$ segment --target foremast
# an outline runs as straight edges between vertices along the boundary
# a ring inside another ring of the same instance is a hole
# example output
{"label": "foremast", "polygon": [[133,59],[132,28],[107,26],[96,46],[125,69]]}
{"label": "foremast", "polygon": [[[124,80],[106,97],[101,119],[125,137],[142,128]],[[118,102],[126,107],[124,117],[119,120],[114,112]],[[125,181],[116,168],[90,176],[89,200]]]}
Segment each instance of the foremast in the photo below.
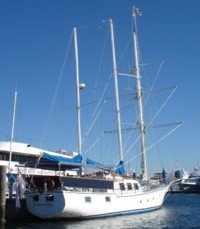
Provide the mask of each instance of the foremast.
{"label": "foremast", "polygon": [[147,170],[146,151],[145,142],[145,137],[146,131],[144,122],[143,113],[142,93],[141,79],[140,66],[140,62],[139,47],[137,31],[137,24],[136,17],[137,15],[141,15],[141,11],[133,6],[133,12],[134,26],[133,35],[134,49],[135,63],[135,67],[134,72],[136,79],[136,96],[138,104],[138,124],[137,122],[140,131],[141,145],[141,160],[142,178],[143,180],[147,180],[148,178]]}
{"label": "foremast", "polygon": [[79,74],[79,67],[78,50],[77,33],[77,28],[74,28],[73,31],[74,42],[74,46],[75,64],[75,69],[76,87],[76,91],[77,107],[76,106],[77,114],[77,128],[78,152],[80,155],[82,152],[82,144],[81,127],[81,118],[80,95],[80,89]]}

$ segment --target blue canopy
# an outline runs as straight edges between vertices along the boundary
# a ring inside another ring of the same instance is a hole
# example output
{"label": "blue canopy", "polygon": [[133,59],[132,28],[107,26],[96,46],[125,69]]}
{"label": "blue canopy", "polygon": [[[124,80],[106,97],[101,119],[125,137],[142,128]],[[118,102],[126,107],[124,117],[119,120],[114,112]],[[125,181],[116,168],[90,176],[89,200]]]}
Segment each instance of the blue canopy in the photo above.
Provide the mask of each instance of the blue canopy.
{"label": "blue canopy", "polygon": [[49,154],[45,152],[44,152],[42,156],[43,159],[46,159],[51,161],[52,162],[65,164],[66,163],[81,163],[82,161],[82,156],[79,154],[76,156],[72,158],[69,158],[63,155],[57,155]]}
{"label": "blue canopy", "polygon": [[125,172],[124,163],[124,161],[120,161],[115,170],[115,173],[122,174],[126,173]]}
{"label": "blue canopy", "polygon": [[82,165],[82,157],[79,153],[77,156],[71,158],[65,155],[56,154],[43,152],[43,153],[41,156],[41,157],[37,163],[34,161],[26,163],[26,166],[29,167],[33,167],[37,166],[37,168],[46,169],[54,169],[52,170],[58,169],[58,167],[62,170],[80,168]]}
{"label": "blue canopy", "polygon": [[[82,155],[78,154],[78,155],[72,158],[69,157],[65,155],[59,155],[61,154],[55,155],[57,154],[43,152],[39,161],[37,164],[37,168],[46,169],[52,169],[54,170],[59,168],[60,170],[73,169],[77,169],[81,167],[90,167],[99,166],[97,167],[105,170],[113,168],[115,166],[107,165],[103,165],[99,163],[89,159],[87,159],[87,164],[82,163]],[[30,162],[25,164],[26,167],[34,167],[36,166],[36,162],[34,161]]]}

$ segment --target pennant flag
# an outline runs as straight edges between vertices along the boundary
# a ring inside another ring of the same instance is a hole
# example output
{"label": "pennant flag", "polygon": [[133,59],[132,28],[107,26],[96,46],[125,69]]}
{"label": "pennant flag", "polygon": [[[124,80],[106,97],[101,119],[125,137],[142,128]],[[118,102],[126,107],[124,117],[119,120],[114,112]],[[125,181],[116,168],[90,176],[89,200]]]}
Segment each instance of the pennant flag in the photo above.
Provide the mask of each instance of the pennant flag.
{"label": "pennant flag", "polygon": [[133,7],[133,13],[134,17],[136,15],[142,16],[142,12],[139,8]]}

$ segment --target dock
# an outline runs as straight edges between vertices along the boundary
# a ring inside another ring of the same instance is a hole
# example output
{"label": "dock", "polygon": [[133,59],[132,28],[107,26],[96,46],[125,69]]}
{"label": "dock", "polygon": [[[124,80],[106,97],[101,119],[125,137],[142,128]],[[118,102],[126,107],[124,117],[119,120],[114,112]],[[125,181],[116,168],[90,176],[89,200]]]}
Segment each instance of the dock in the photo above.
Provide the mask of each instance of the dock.
{"label": "dock", "polygon": [[6,179],[7,166],[0,166],[0,224],[2,224],[8,221],[24,219],[36,218],[27,210],[26,204],[26,200],[25,199],[21,199],[20,202],[21,207],[20,208],[16,208],[16,203],[15,205],[16,200],[14,196],[12,199],[8,199],[6,195],[7,186]]}
{"label": "dock", "polygon": [[6,199],[5,214],[5,221],[9,221],[25,219],[31,219],[35,218],[27,209],[26,204],[26,200],[24,199],[20,200],[21,208],[16,208],[15,205],[15,200],[14,198],[12,199]]}

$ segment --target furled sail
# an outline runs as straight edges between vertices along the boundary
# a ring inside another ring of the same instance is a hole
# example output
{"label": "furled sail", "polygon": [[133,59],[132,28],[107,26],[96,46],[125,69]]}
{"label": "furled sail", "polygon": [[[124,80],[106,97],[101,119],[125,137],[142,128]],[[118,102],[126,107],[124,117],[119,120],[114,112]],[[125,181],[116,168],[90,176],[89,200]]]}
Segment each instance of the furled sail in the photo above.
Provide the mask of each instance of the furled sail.
{"label": "furled sail", "polygon": [[122,174],[126,173],[125,172],[124,163],[124,161],[120,161],[118,165],[116,166],[115,173]]}

